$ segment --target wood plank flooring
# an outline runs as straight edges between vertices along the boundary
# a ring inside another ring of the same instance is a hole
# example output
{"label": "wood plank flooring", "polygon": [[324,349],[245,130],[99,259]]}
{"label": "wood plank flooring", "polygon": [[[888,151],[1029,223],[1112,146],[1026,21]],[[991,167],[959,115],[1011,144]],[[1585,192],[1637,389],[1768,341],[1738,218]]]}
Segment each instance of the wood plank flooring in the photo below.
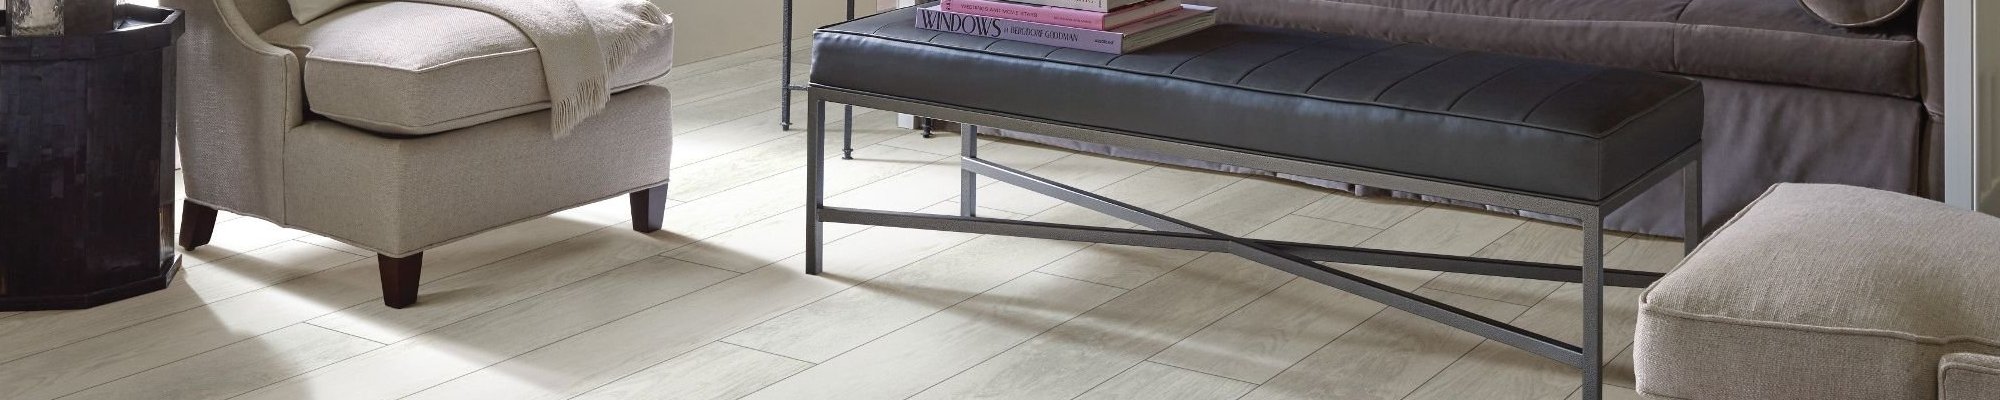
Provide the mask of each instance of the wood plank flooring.
{"label": "wood plank flooring", "polygon": [[[252,218],[224,214],[212,244],[187,255],[187,267],[168,290],[89,310],[0,314],[0,399],[959,399],[1565,399],[1578,394],[1577,373],[1550,361],[1225,254],[845,225],[829,225],[828,274],[816,278],[801,273],[804,136],[777,128],[775,46],[684,65],[661,81],[675,92],[676,171],[663,232],[634,234],[622,198],[507,227],[428,252],[421,302],[405,311],[380,307],[374,258],[364,250]],[[1301,185],[1095,156],[1013,141],[981,139],[983,157],[1233,234],[1262,238],[1559,263],[1578,263],[1581,232],[1574,228],[1445,206],[1338,194]],[[957,208],[956,135],[927,139],[895,127],[891,113],[856,109],[857,160],[831,162],[830,204],[952,214]],[[1558,338],[1573,339],[1579,333],[1577,285],[1348,265],[1336,266]],[[981,211],[995,217],[1121,227],[1132,225],[995,182],[982,182]],[[1607,292],[1608,394],[1632,399],[1629,350],[1637,290]],[[1615,234],[1606,239],[1608,261],[1613,267],[1663,271],[1680,257],[1678,240]],[[790,105],[803,124],[803,102]]]}

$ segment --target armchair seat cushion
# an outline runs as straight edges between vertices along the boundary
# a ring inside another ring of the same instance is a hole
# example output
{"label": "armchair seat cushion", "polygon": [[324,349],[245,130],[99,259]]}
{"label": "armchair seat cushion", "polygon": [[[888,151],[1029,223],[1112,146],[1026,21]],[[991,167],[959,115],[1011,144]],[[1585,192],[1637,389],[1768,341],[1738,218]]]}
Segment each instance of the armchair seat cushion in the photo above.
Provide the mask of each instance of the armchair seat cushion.
{"label": "armchair seat cushion", "polygon": [[[498,17],[472,10],[415,2],[374,2],[354,5],[307,23],[286,22],[260,34],[266,41],[301,54],[305,96],[312,112],[355,127],[386,134],[429,135],[551,108],[541,58],[534,43],[510,23]],[[615,66],[610,84],[619,91],[645,84],[665,75],[673,67],[671,29],[665,29],[659,38],[623,66]]]}

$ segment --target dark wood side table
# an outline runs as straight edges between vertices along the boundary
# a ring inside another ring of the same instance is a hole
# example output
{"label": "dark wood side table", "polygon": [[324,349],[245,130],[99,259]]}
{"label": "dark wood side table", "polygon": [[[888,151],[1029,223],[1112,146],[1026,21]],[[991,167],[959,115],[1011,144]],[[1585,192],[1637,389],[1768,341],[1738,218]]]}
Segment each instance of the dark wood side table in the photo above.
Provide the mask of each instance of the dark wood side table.
{"label": "dark wood side table", "polygon": [[86,308],[164,289],[180,262],[171,245],[174,210],[174,40],[184,31],[180,11],[121,4],[116,10],[121,20],[114,30],[100,33],[37,37],[0,37],[0,311]]}

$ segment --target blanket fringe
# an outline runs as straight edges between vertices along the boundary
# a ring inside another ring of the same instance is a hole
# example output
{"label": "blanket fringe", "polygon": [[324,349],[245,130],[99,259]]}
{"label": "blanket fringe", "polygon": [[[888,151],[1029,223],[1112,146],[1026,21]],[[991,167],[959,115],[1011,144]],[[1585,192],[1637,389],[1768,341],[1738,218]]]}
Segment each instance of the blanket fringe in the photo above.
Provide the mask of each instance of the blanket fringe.
{"label": "blanket fringe", "polygon": [[618,36],[614,39],[608,54],[610,65],[615,68],[624,65],[629,59],[640,51],[652,45],[659,37],[658,33],[662,29],[669,29],[671,17],[651,1],[636,3],[640,10],[636,10],[643,20],[631,22],[635,25],[643,25],[635,29],[618,29]]}
{"label": "blanket fringe", "polygon": [[[669,29],[671,18],[650,1],[633,3],[641,8],[636,11],[643,20],[630,22],[634,26],[618,27],[617,34],[607,50],[608,66],[614,69],[621,67],[642,50],[655,43],[660,29]],[[555,137],[559,139],[566,136],[580,123],[602,112],[608,105],[610,95],[607,80],[592,80],[579,89],[579,96],[565,98],[569,101],[557,102],[553,120]]]}
{"label": "blanket fringe", "polygon": [[572,96],[557,96],[552,98],[561,100],[554,101],[552,113],[553,135],[558,139],[568,136],[577,125],[601,112],[608,106],[609,90],[605,80],[590,80],[577,89],[580,92]]}

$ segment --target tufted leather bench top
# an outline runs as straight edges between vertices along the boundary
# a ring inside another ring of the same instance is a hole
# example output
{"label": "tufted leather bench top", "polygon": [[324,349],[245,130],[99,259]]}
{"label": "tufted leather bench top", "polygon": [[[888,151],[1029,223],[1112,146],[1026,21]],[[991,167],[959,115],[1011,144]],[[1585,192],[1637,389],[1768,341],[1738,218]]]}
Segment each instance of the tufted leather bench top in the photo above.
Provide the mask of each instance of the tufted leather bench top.
{"label": "tufted leather bench top", "polygon": [[1699,142],[1704,112],[1700,85],[1692,80],[1655,73],[1310,32],[1241,25],[1223,25],[1130,54],[1114,55],[914,28],[914,7],[821,28],[816,34],[812,84],[1216,147],[1588,201],[1602,200]]}

